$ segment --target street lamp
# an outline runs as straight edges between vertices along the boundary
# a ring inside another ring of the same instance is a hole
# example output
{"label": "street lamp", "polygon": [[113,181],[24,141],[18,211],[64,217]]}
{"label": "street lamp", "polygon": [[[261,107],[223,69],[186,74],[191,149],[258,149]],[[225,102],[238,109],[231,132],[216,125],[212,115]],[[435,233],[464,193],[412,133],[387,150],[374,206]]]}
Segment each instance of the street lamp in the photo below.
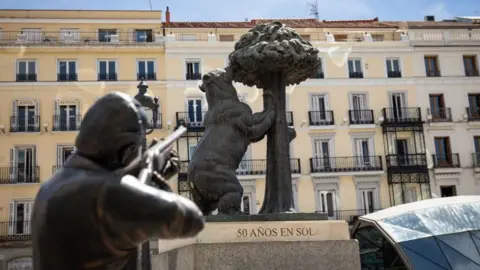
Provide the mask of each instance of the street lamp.
{"label": "street lamp", "polygon": [[[147,116],[149,120],[152,119],[152,121],[147,124],[149,130],[145,131],[146,135],[151,134],[157,126],[158,116],[158,110],[159,106],[157,97],[153,97],[147,93],[148,85],[142,80],[137,87],[138,91],[137,95],[134,97],[141,105]],[[150,248],[148,240],[147,242],[140,246],[139,246],[136,267],[137,270],[151,270]],[[142,145],[142,153],[146,151],[147,145],[146,137]]]}

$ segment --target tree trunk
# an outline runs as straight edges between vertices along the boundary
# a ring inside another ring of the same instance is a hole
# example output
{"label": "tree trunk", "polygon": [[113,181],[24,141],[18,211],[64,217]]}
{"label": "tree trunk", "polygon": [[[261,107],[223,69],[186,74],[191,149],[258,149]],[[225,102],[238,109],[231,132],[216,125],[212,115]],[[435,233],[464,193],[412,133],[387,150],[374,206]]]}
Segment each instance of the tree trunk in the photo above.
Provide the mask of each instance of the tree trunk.
{"label": "tree trunk", "polygon": [[[288,125],[286,119],[286,88],[285,77],[280,71],[269,76],[269,85],[275,97],[275,102],[274,106],[275,114],[275,120],[273,125],[267,134],[267,160],[266,183],[264,199],[262,207],[259,213],[281,213],[288,212],[293,210],[292,180],[290,163],[289,142]],[[264,106],[268,105],[264,101]]]}

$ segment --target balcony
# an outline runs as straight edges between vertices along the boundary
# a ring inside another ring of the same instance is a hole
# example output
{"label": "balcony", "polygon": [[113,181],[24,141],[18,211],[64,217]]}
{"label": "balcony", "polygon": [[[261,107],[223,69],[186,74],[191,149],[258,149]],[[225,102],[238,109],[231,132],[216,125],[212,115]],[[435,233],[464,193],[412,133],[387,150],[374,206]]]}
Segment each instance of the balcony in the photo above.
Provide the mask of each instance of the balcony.
{"label": "balcony", "polygon": [[113,33],[73,31],[69,32],[59,31],[24,32],[22,31],[3,31],[0,37],[0,46],[50,46],[54,47],[59,46],[108,46],[131,45],[139,46],[143,45],[150,46],[155,45],[164,46],[165,41],[163,35],[149,32],[147,35],[135,35],[130,31],[125,30]]}
{"label": "balcony", "polygon": [[387,155],[386,158],[387,165],[387,169],[389,173],[407,173],[424,172],[428,172],[426,154],[394,154],[390,155]]}
{"label": "balcony", "polygon": [[153,81],[157,80],[157,76],[156,73],[137,73],[137,80],[142,80]]}
{"label": "balcony", "polygon": [[293,113],[292,111],[287,111],[286,114],[286,121],[289,127],[290,126],[294,126]]}
{"label": "balcony", "polygon": [[324,73],[323,71],[320,71],[316,72],[312,77],[311,75],[310,79],[324,79]]}
{"label": "balcony", "polygon": [[9,242],[14,242],[27,241],[31,240],[31,222],[29,221],[17,220],[19,221],[8,221],[0,222],[0,243]]}
{"label": "balcony", "polygon": [[98,81],[116,81],[118,80],[117,75],[116,73],[99,73],[98,76]]}
{"label": "balcony", "polygon": [[448,153],[446,154],[436,154],[432,155],[434,166],[434,168],[460,168],[460,164],[459,155],[458,153]]}
{"label": "balcony", "polygon": [[427,70],[426,73],[426,77],[441,77],[440,71],[438,70]]}
{"label": "balcony", "polygon": [[479,71],[477,70],[465,70],[465,76],[468,77],[478,77],[479,75]]}
{"label": "balcony", "polygon": [[14,184],[35,183],[39,183],[40,179],[40,166],[20,166],[20,163],[19,166],[13,167],[0,167],[0,184]]}
{"label": "balcony", "polygon": [[186,73],[186,80],[201,80],[202,78],[202,74],[200,73]]}
{"label": "balcony", "polygon": [[16,74],[16,81],[19,82],[36,82],[37,80],[37,74],[33,73],[30,73],[26,74]]}
{"label": "balcony", "polygon": [[363,78],[363,72],[349,72],[349,78],[357,79],[362,78]]}
{"label": "balcony", "polygon": [[154,123],[153,118],[148,122],[147,129],[162,129],[162,114],[160,113],[157,114],[157,119],[156,123]]}
{"label": "balcony", "polygon": [[310,165],[311,173],[343,173],[360,172],[383,171],[383,167],[382,160],[381,156],[351,156],[349,157],[322,157],[310,158]]}
{"label": "balcony", "polygon": [[480,121],[480,108],[478,107],[467,107],[466,110],[469,123],[470,122],[475,122]]}
{"label": "balcony", "polygon": [[187,128],[188,131],[203,131],[205,127],[204,126],[205,111],[201,111],[203,112],[176,112],[176,125],[177,127],[181,125]]}
{"label": "balcony", "polygon": [[11,116],[10,119],[10,132],[40,132],[40,116],[21,117],[17,116]]}
{"label": "balcony", "polygon": [[53,115],[53,125],[52,130],[55,131],[76,131],[80,129],[81,121],[82,117],[79,113],[79,115],[75,115],[68,117],[65,115]]}
{"label": "balcony", "polygon": [[382,125],[386,125],[388,124],[393,125],[418,124],[422,123],[421,115],[421,111],[419,107],[413,107],[407,108],[386,108],[382,109],[382,114],[383,120]]}
{"label": "balcony", "polygon": [[436,30],[410,30],[409,34],[412,45],[425,45],[432,46],[439,45],[443,46],[448,45],[480,45],[480,31],[476,29],[468,30],[470,29],[460,29],[440,31],[435,29]]}
{"label": "balcony", "polygon": [[349,110],[349,121],[350,125],[370,125],[374,124],[374,115],[373,110]]}
{"label": "balcony", "polygon": [[399,71],[389,71],[387,74],[388,78],[401,78],[402,76],[401,72]]}
{"label": "balcony", "polygon": [[76,81],[78,80],[77,75],[76,73],[60,73],[58,74],[57,75],[57,81]]}
{"label": "balcony", "polygon": [[309,125],[312,126],[330,126],[334,125],[334,112],[332,111],[309,111]]}
{"label": "balcony", "polygon": [[437,108],[435,109],[427,109],[427,112],[428,122],[452,122],[452,119],[451,108]]}

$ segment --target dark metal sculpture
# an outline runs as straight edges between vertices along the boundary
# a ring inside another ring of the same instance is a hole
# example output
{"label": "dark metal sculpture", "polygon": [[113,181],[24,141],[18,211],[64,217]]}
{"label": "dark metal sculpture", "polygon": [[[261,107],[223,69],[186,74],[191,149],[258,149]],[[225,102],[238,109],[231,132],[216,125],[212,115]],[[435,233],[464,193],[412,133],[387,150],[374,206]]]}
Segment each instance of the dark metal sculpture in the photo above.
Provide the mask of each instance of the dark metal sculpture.
{"label": "dark metal sculpture", "polygon": [[200,87],[201,91],[205,92],[208,104],[208,110],[205,116],[205,134],[197,145],[193,156],[188,168],[188,179],[193,199],[205,215],[211,214],[214,210],[218,209],[219,214],[241,214],[240,206],[243,193],[243,189],[235,173],[250,143],[259,141],[264,138],[267,130],[271,128],[275,115],[273,108],[273,94],[268,91],[264,91],[265,108],[263,112],[253,114],[249,106],[238,99],[238,94],[225,70],[217,69],[203,76],[203,83]]}
{"label": "dark metal sculpture", "polygon": [[286,86],[298,84],[315,74],[320,65],[319,51],[308,42],[304,40],[292,29],[279,22],[273,22],[266,24],[259,24],[245,34],[241,38],[235,45],[235,51],[230,54],[229,59],[233,80],[249,86],[254,86],[273,93],[275,98],[275,122],[272,129],[267,133],[267,175],[264,202],[260,213],[294,212],[290,163],[289,142],[296,137],[294,129],[289,130],[286,119]]}
{"label": "dark metal sculpture", "polygon": [[[146,118],[137,101],[127,95],[119,93],[112,93],[101,98],[89,109],[85,116],[75,143],[77,151],[69,157],[64,166],[48,181],[42,185],[35,199],[32,221],[33,255],[34,270],[64,269],[122,269],[128,260],[136,254],[137,245],[151,239],[191,237],[200,232],[204,227],[203,215],[194,203],[179,195],[143,184],[135,176],[139,174],[141,166],[132,166],[138,158],[142,143],[145,139],[145,130]],[[161,173],[160,178],[170,178],[178,171],[178,160],[169,150],[155,154],[154,170]],[[161,184],[163,179],[155,179]]]}

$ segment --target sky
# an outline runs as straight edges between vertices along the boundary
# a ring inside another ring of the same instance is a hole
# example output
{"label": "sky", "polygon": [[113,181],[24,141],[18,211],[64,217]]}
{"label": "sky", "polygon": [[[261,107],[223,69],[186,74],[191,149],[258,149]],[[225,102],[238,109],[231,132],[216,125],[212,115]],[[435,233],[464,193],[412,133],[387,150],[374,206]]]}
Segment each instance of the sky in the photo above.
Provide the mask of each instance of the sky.
{"label": "sky", "polygon": [[[127,9],[144,10],[150,10],[150,1],[154,10],[165,10],[166,6],[170,7],[172,21],[241,21],[259,18],[307,18],[312,17],[308,3],[315,3],[315,0],[112,0],[0,0],[0,9],[103,9],[110,9],[123,10]],[[395,20],[423,20],[425,15],[434,15],[437,20],[450,19],[456,16],[480,16],[480,0],[318,0],[319,19],[332,20],[345,20],[364,19],[378,17],[380,21]]]}

